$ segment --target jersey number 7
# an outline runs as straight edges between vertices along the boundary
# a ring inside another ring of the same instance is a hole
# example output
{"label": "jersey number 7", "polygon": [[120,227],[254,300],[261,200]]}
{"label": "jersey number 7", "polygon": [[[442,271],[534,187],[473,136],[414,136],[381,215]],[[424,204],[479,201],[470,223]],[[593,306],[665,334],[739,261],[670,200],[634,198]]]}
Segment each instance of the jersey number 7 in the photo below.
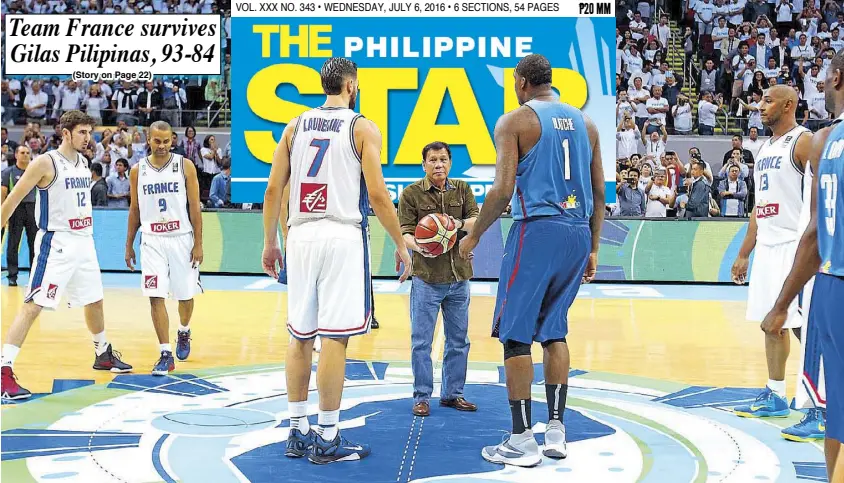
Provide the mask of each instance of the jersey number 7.
{"label": "jersey number 7", "polygon": [[331,140],[327,139],[316,138],[311,141],[310,146],[318,148],[317,152],[307,174],[308,177],[316,177],[320,169]]}

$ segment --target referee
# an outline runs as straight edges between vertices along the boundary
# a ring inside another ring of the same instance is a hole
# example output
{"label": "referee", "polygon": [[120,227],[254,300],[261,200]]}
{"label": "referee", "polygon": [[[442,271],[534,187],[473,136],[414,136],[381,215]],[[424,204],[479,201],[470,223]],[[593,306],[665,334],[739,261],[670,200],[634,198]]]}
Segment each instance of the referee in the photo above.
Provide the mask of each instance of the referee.
{"label": "referee", "polygon": [[[29,265],[31,270],[34,253],[34,246],[37,229],[35,217],[35,188],[33,188],[23,199],[10,218],[8,223],[9,231],[7,254],[8,282],[10,286],[17,286],[18,266],[18,252],[23,230],[25,229],[29,250]],[[15,164],[5,169],[0,176],[1,184],[0,197],[4,203],[9,193],[15,188],[31,160],[31,150],[26,144],[20,144],[15,151]]]}

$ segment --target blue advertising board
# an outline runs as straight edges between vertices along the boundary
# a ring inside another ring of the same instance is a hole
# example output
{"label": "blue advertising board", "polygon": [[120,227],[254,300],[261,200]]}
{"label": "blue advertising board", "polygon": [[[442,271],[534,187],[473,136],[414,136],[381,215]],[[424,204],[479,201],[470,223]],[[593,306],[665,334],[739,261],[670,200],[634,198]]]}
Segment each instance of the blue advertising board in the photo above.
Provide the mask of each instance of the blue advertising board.
{"label": "blue advertising board", "polygon": [[615,57],[609,53],[615,37],[613,18],[349,18],[240,18],[232,18],[233,37],[237,39],[237,53],[232,60],[233,132],[232,201],[237,202],[262,202],[274,150],[288,121],[306,110],[321,105],[324,99],[318,72],[327,58],[339,55],[357,63],[360,89],[356,110],[378,125],[383,136],[382,158],[383,172],[391,195],[396,201],[402,189],[423,176],[421,149],[432,141],[445,141],[452,147],[453,160],[450,177],[467,180],[481,203],[494,178],[496,157],[492,134],[497,118],[518,106],[513,86],[513,69],[521,58],[534,52],[546,56],[554,69],[553,85],[563,101],[583,110],[597,124],[601,138],[608,202],[614,199],[615,143],[615,84],[613,80]]}

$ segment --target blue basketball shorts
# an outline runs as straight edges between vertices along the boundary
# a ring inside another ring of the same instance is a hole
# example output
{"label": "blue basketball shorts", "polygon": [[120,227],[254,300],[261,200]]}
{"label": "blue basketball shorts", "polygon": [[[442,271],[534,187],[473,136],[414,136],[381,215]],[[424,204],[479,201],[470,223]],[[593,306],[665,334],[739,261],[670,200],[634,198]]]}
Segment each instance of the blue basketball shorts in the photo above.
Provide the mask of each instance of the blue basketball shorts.
{"label": "blue basketball shorts", "polygon": [[844,311],[844,279],[831,275],[820,273],[816,275],[811,302],[811,309],[809,315],[809,326],[816,331],[820,341],[826,392],[827,419],[826,436],[844,442],[844,325],[840,316]]}
{"label": "blue basketball shorts", "polygon": [[574,221],[560,217],[546,217],[514,222],[508,235],[499,280],[492,334],[502,342],[510,340],[528,344],[567,337],[568,332],[567,313],[578,292],[591,248],[591,232],[587,220]]}

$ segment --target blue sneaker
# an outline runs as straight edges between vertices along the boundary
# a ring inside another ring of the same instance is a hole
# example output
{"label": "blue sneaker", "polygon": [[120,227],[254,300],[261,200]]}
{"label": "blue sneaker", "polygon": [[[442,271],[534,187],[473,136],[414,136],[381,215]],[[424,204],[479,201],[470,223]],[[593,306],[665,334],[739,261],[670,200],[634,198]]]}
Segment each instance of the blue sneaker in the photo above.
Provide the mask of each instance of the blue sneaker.
{"label": "blue sneaker", "polygon": [[790,413],[788,402],[785,398],[777,395],[770,388],[766,387],[759,395],[752,404],[734,407],[734,413],[739,416],[744,417],[787,417]]}
{"label": "blue sneaker", "polygon": [[191,337],[190,339],[191,331],[189,330],[187,331],[178,331],[177,335],[177,339],[176,356],[181,362],[187,359],[190,353],[191,348],[190,343]]}
{"label": "blue sneaker", "polygon": [[308,457],[309,461],[316,464],[327,464],[335,462],[348,461],[353,461],[362,459],[370,454],[370,449],[369,445],[358,444],[352,443],[341,436],[338,431],[337,436],[331,441],[327,441],[319,434],[315,435],[313,447]]}
{"label": "blue sneaker", "polygon": [[791,441],[804,442],[808,442],[825,439],[825,417],[822,408],[811,408],[806,414],[800,422],[788,428],[784,429],[781,433],[782,437]]}
{"label": "blue sneaker", "polygon": [[159,359],[155,365],[152,371],[152,375],[157,376],[161,376],[166,375],[170,372],[175,370],[175,362],[171,351],[162,351]]}
{"label": "blue sneaker", "polygon": [[304,434],[297,429],[291,429],[287,441],[285,456],[289,457],[298,458],[305,456],[310,452],[314,444],[314,439],[315,431],[309,430],[307,434]]}

